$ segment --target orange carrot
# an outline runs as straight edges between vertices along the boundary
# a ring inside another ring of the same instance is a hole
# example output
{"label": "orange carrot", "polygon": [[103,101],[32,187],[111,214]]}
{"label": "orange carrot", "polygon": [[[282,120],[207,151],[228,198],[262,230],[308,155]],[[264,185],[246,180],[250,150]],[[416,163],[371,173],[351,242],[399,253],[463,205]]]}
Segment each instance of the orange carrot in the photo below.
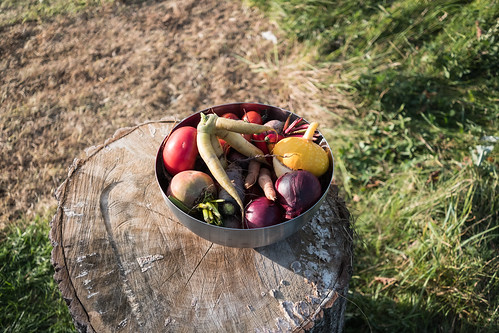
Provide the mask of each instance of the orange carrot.
{"label": "orange carrot", "polygon": [[252,187],[257,181],[260,170],[260,166],[261,166],[260,162],[257,160],[251,159],[253,160],[250,160],[248,168],[248,172],[245,179],[245,183],[244,185],[246,189],[248,189]]}
{"label": "orange carrot", "polygon": [[273,182],[272,183],[271,175],[270,171],[266,168],[261,168],[259,173],[258,180],[259,185],[262,189],[267,199],[274,201],[277,199],[276,193]]}

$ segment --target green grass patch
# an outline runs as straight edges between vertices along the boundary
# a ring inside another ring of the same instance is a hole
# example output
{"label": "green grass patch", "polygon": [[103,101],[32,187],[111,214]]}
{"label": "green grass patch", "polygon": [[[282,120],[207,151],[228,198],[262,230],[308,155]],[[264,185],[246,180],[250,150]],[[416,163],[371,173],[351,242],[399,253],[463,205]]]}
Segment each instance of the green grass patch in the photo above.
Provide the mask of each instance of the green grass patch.
{"label": "green grass patch", "polygon": [[72,323],[68,308],[62,299],[53,276],[54,270],[50,261],[52,247],[48,238],[50,215],[38,217],[33,221],[20,221],[9,228],[0,236],[0,299],[0,331],[5,332],[71,332],[75,330]]}
{"label": "green grass patch", "polygon": [[67,14],[73,14],[91,7],[101,6],[105,4],[113,3],[115,0],[5,0],[0,2],[0,26],[27,21],[43,21],[58,15]]}
{"label": "green grass patch", "polygon": [[[448,331],[452,329],[462,332],[477,331],[496,331],[499,320],[498,306],[499,282],[497,274],[499,270],[498,243],[499,238],[498,213],[498,177],[489,178],[484,171],[471,165],[465,165],[440,173],[438,180],[434,180],[423,170],[392,174],[392,178],[363,197],[356,207],[360,207],[356,229],[360,236],[356,252],[356,268],[352,283],[352,299],[368,316],[368,322],[378,331]],[[367,323],[360,312],[350,317],[355,328],[359,324],[367,328]],[[378,300],[382,305],[378,309]]]}
{"label": "green grass patch", "polygon": [[320,50],[316,63],[341,65],[341,79],[331,78],[336,87],[342,87],[357,105],[334,129],[322,129],[333,148],[337,165],[336,180],[340,182],[356,220],[355,227],[358,237],[355,252],[355,264],[346,324],[346,331],[420,331],[499,331],[499,258],[498,254],[499,240],[498,219],[499,129],[499,5],[498,1],[415,1],[407,0],[385,1],[254,1],[293,38]]}

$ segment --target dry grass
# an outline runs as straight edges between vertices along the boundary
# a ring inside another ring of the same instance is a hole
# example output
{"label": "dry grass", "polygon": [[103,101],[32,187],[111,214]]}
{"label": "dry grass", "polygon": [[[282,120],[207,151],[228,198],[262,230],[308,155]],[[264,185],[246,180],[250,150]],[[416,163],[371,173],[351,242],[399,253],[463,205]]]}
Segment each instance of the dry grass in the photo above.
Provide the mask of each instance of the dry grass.
{"label": "dry grass", "polygon": [[[351,105],[329,85],[319,85],[322,76],[329,76],[336,68],[313,69],[307,64],[312,51],[282,42],[275,45],[262,37],[262,32],[271,31],[279,38],[279,29],[254,10],[234,2],[169,1],[128,6],[115,4],[101,7],[78,14],[56,17],[50,22],[40,23],[26,22],[0,28],[0,124],[2,131],[0,142],[0,226],[23,215],[29,216],[55,204],[52,194],[65,177],[66,168],[85,148],[102,142],[120,128],[150,120],[173,116],[180,119],[193,112],[212,105],[238,101],[263,102],[290,109],[308,118],[318,118],[331,124],[333,118],[324,120],[324,111]],[[279,64],[273,63],[268,59],[279,59]]]}

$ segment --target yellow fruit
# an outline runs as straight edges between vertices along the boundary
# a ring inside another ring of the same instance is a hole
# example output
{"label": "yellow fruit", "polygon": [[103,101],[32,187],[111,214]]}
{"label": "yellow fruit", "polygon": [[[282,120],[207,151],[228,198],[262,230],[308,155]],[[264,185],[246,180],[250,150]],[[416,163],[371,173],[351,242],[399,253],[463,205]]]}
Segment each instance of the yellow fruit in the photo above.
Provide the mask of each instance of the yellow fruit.
{"label": "yellow fruit", "polygon": [[273,150],[273,153],[279,161],[292,170],[306,170],[319,177],[327,171],[329,167],[329,158],[327,152],[317,144],[312,141],[313,135],[318,125],[317,123],[312,123],[303,137],[291,137],[280,140],[275,146]]}
{"label": "yellow fruit", "polygon": [[273,164],[274,171],[276,175],[278,178],[285,174],[286,173],[293,171],[293,170],[283,164],[274,156],[272,160]]}

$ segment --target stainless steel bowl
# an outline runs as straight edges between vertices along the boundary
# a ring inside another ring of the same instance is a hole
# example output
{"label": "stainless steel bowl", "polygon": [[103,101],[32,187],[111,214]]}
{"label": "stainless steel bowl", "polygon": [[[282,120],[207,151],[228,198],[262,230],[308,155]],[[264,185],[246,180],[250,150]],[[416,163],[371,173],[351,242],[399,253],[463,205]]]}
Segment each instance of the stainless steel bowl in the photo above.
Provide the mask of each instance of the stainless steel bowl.
{"label": "stainless steel bowl", "polygon": [[[322,195],[315,205],[297,217],[273,226],[255,229],[239,229],[229,228],[208,224],[187,214],[173,204],[167,196],[167,191],[171,177],[164,168],[163,157],[163,150],[168,137],[166,137],[161,144],[156,157],[156,178],[166,204],[182,224],[195,234],[209,241],[226,246],[242,248],[255,248],[265,246],[282,240],[290,236],[299,230],[310,221],[327,196],[333,176],[334,168],[334,160],[329,146],[325,139],[321,138],[320,145],[328,152],[330,159],[330,166],[326,174],[320,177]],[[273,106],[254,103],[231,103],[212,107],[198,112],[184,119],[174,127],[173,131],[180,127],[187,126],[196,127],[200,119],[200,113],[206,113],[213,112],[219,115],[230,112],[242,117],[245,111],[259,111],[268,115],[268,119],[276,119],[284,121],[290,116],[292,121],[300,116],[286,110]]]}

